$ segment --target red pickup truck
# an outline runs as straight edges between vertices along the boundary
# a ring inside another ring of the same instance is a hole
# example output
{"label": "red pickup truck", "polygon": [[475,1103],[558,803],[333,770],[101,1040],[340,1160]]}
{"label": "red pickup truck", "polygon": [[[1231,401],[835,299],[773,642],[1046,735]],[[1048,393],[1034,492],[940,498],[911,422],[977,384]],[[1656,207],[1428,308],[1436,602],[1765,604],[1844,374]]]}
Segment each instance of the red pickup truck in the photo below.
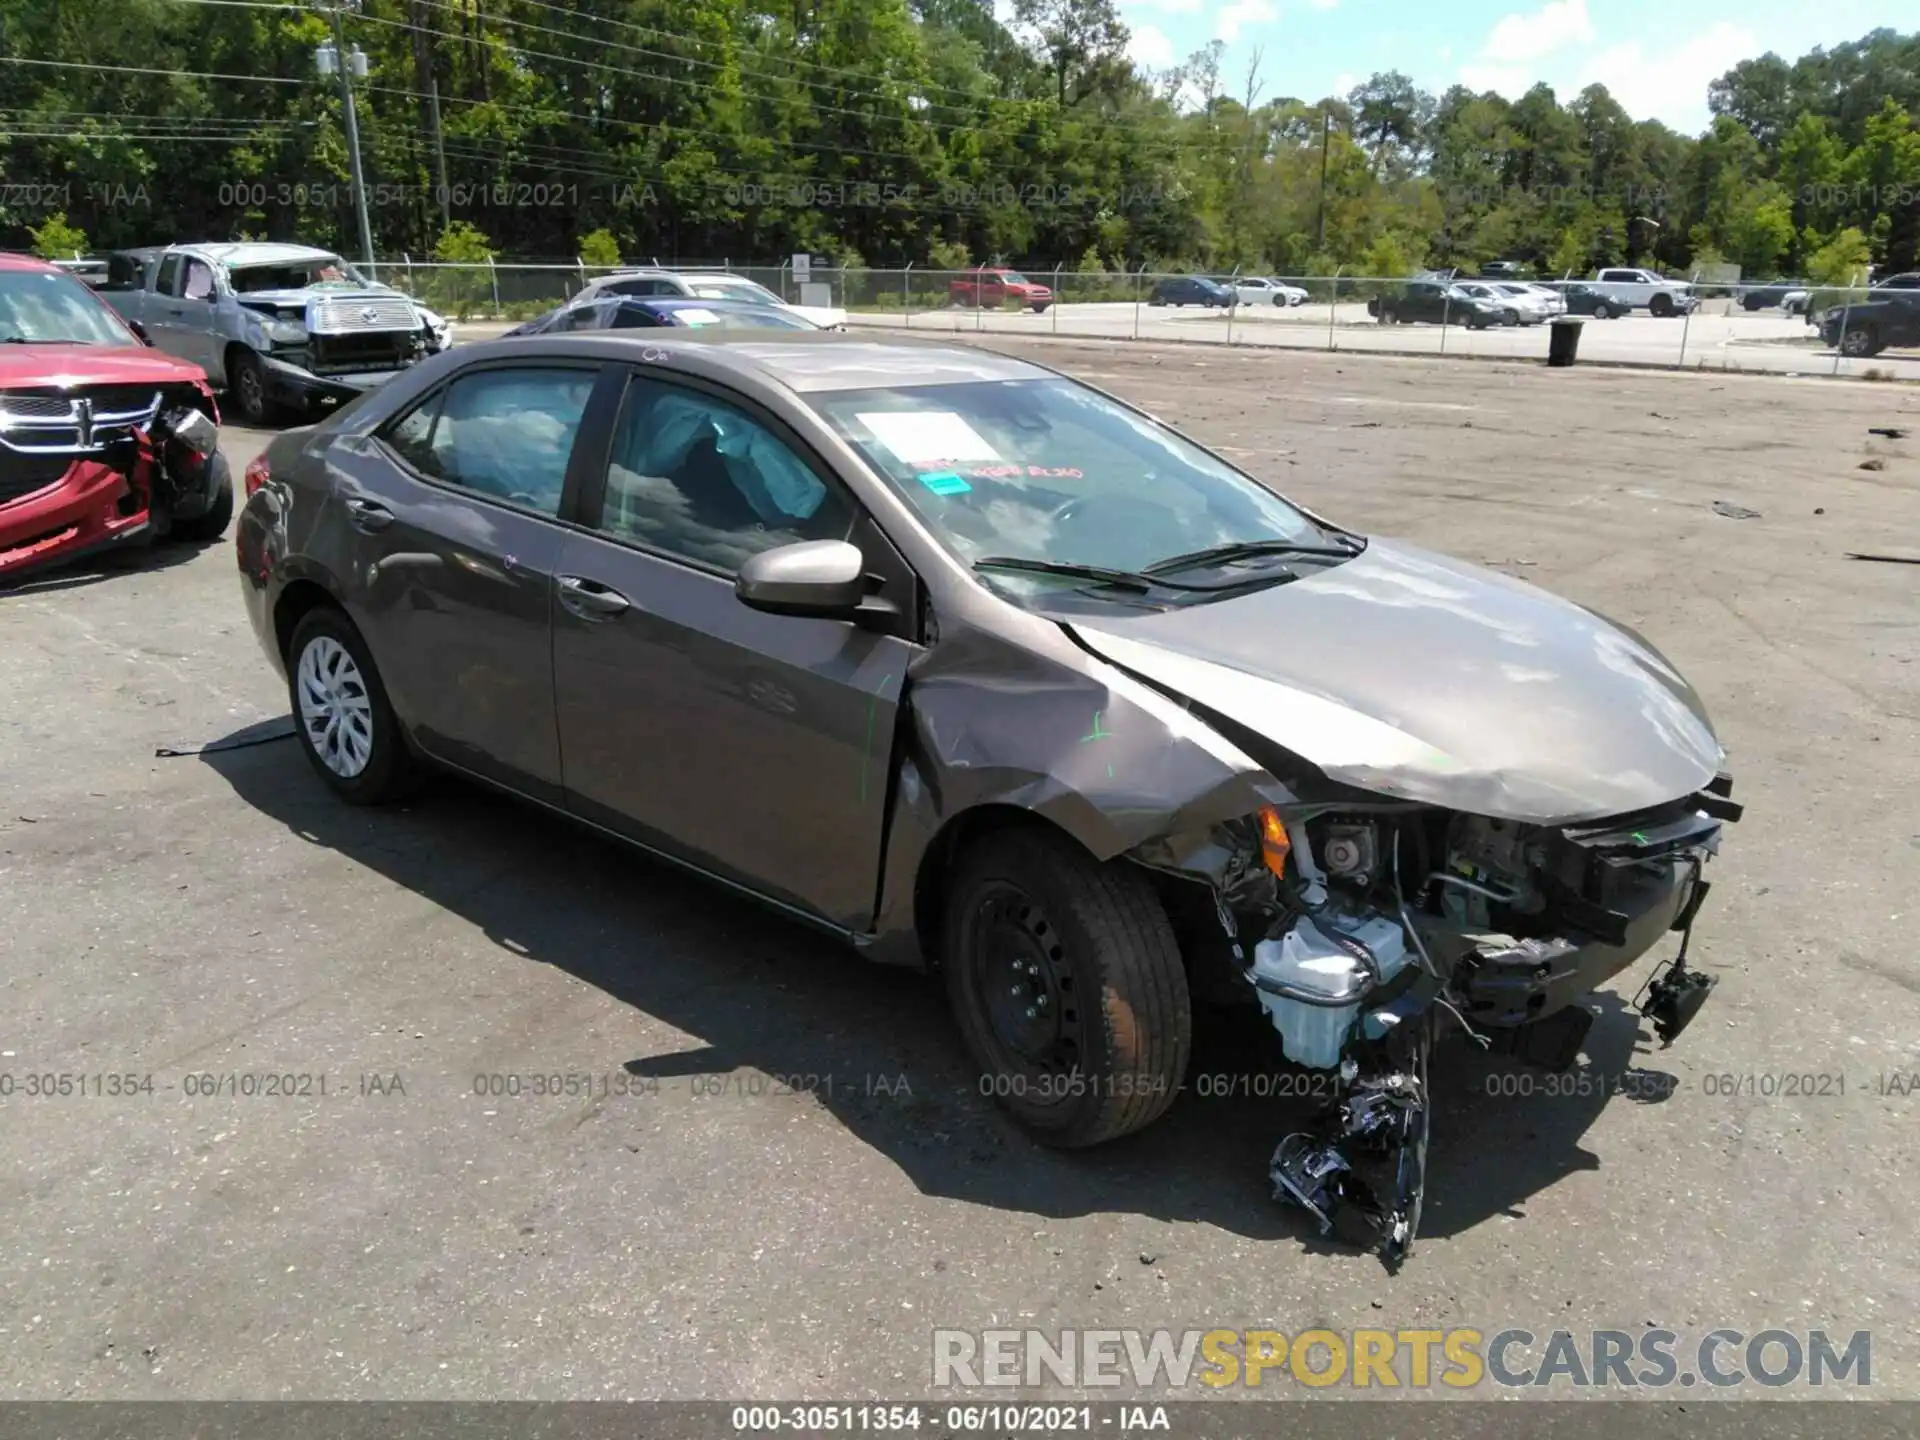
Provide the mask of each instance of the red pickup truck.
{"label": "red pickup truck", "polygon": [[82,282],[37,259],[0,254],[0,588],[28,571],[129,542],[149,541],[163,534],[205,543],[226,529],[234,503],[230,473],[217,448],[217,412],[202,369],[151,348]]}
{"label": "red pickup truck", "polygon": [[1050,288],[1029,280],[1017,271],[1006,269],[980,268],[955,278],[950,283],[950,303],[957,306],[980,308],[999,308],[1011,303],[1041,314],[1054,302]]}

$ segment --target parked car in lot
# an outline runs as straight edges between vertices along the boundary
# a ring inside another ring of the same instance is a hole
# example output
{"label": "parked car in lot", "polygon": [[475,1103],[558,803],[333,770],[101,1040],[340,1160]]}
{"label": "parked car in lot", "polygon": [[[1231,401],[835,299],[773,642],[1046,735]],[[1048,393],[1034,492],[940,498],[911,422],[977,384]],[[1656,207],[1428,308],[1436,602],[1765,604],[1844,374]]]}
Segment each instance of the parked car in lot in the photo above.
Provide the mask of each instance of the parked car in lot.
{"label": "parked car in lot", "polygon": [[1305,289],[1270,277],[1240,277],[1232,286],[1238,304],[1267,305],[1285,308],[1305,304],[1310,296]]}
{"label": "parked car in lot", "polygon": [[1558,288],[1540,283],[1515,281],[1499,281],[1494,284],[1496,290],[1523,298],[1530,297],[1540,310],[1544,318],[1550,318],[1567,313],[1565,297]]}
{"label": "parked car in lot", "polygon": [[1699,301],[1689,281],[1667,279],[1653,271],[1635,268],[1614,267],[1600,270],[1586,283],[1631,309],[1645,309],[1657,317],[1677,315],[1697,308]]}
{"label": "parked car in lot", "polygon": [[[1188,1069],[1196,993],[1267,1016],[1281,1056],[1321,1077],[1326,1114],[1282,1139],[1267,1178],[1343,1237],[1403,1256],[1417,1232],[1428,1142],[1428,1053],[1448,1011],[1490,1044],[1553,1068],[1571,1064],[1593,1015],[1579,1000],[1696,916],[1723,823],[1739,817],[1700,698],[1638,634],[1520,581],[1352,529],[1297,507],[1149,415],[1036,363],[961,346],[816,335],[729,339],[665,330],[499,340],[438,357],[306,433],[279,436],[250,471],[236,539],[243,600],[269,662],[286,674],[299,742],[320,781],[354,804],[395,798],[429,765],[478,777],[732,887],[886,960],[937,965],[984,1088],[1042,1140],[1084,1146],[1141,1129],[1172,1104]],[[1651,985],[1644,1011],[1668,1040],[1687,1026],[1713,981],[1685,967],[1684,947]]]}
{"label": "parked car in lot", "polygon": [[1238,303],[1235,292],[1219,282],[1206,277],[1196,276],[1169,277],[1158,280],[1149,295],[1149,305],[1183,307],[1190,304],[1210,307],[1231,308]]}
{"label": "parked car in lot", "polygon": [[1510,325],[1530,325],[1542,322],[1547,316],[1545,303],[1537,297],[1523,292],[1517,294],[1505,287],[1482,281],[1465,281],[1456,283],[1455,290],[1484,302],[1495,310],[1503,323]]}
{"label": "parked car in lot", "polygon": [[1742,308],[1750,312],[1777,307],[1790,314],[1804,312],[1811,292],[1811,286],[1803,282],[1791,281],[1780,281],[1743,291],[1739,297]]}
{"label": "parked car in lot", "polygon": [[1028,279],[1017,271],[1006,269],[980,268],[954,278],[949,282],[949,304],[972,308],[1003,308],[1010,305],[1043,314],[1054,301],[1050,287]]}
{"label": "parked car in lot", "polygon": [[1469,293],[1457,284],[1437,281],[1414,280],[1409,282],[1396,294],[1371,297],[1366,310],[1384,324],[1421,322],[1463,325],[1473,330],[1508,323],[1508,308]]}
{"label": "parked car in lot", "polygon": [[357,396],[452,343],[448,322],[398,290],[366,281],[348,262],[332,252],[299,245],[250,243],[183,245],[123,251],[109,258],[109,277],[98,291],[126,320],[140,322],[154,346],[198,365],[216,387],[225,389],[235,418],[252,426],[268,423],[284,410],[301,414]]}
{"label": "parked car in lot", "polygon": [[804,319],[817,328],[846,328],[847,314],[843,307],[792,305],[752,279],[727,272],[684,271],[676,272],[653,268],[621,271],[589,281],[574,298],[574,302],[620,296],[639,298],[693,298],[755,304]]}
{"label": "parked car in lot", "polygon": [[681,297],[638,298],[603,294],[562,307],[505,332],[505,337],[600,330],[676,327],[817,332],[823,327],[783,308],[734,301]]}
{"label": "parked car in lot", "polygon": [[1570,283],[1562,290],[1567,314],[1589,316],[1603,319],[1617,318],[1627,313],[1632,308],[1626,302],[1616,299],[1604,290],[1584,283]]}
{"label": "parked car in lot", "polygon": [[1920,290],[1888,289],[1869,293],[1871,297],[1856,303],[1829,306],[1815,321],[1823,341],[1848,356],[1863,357],[1873,356],[1888,348],[1920,345]]}
{"label": "parked car in lot", "polygon": [[235,505],[231,477],[217,446],[218,411],[201,369],[149,346],[80,280],[34,258],[0,254],[0,584],[95,551],[167,536],[204,542],[224,533]]}

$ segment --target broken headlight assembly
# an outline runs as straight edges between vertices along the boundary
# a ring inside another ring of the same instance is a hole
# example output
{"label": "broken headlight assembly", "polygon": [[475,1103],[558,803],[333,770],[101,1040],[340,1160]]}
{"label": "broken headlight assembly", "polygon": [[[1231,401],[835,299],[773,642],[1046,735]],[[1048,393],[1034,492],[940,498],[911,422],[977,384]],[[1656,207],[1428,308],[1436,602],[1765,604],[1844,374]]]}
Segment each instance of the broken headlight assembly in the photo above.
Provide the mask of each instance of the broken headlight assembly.
{"label": "broken headlight assembly", "polygon": [[[1284,1136],[1269,1166],[1276,1197],[1312,1212],[1322,1229],[1398,1262],[1412,1250],[1424,1186],[1428,1128],[1428,1060],[1437,1035],[1452,1025],[1479,1045],[1552,1070],[1573,1065],[1594,1016],[1580,1001],[1675,930],[1682,934],[1678,952],[1643,988],[1635,1003],[1670,1045],[1702,1007],[1714,982],[1686,966],[1687,940],[1704,894],[1703,863],[1717,851],[1721,825],[1740,816],[1723,776],[1707,789],[1646,812],[1569,827],[1531,825],[1402,803],[1262,809],[1240,854],[1273,879],[1264,893],[1240,880],[1215,891],[1244,973],[1292,1064],[1339,1074],[1338,1097],[1312,1129]],[[1250,911],[1247,897],[1263,894],[1271,903]]]}

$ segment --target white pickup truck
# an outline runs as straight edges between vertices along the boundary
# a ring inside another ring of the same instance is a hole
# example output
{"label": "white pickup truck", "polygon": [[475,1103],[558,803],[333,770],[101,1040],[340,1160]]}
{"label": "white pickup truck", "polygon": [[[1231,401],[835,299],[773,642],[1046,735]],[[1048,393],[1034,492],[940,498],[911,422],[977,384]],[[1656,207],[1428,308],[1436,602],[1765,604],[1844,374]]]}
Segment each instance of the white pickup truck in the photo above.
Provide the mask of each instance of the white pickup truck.
{"label": "white pickup truck", "polygon": [[1631,308],[1648,310],[1653,316],[1672,316],[1697,308],[1699,301],[1690,282],[1665,278],[1653,271],[1635,268],[1614,267],[1601,269],[1586,283],[1589,289],[1607,295],[1611,300]]}

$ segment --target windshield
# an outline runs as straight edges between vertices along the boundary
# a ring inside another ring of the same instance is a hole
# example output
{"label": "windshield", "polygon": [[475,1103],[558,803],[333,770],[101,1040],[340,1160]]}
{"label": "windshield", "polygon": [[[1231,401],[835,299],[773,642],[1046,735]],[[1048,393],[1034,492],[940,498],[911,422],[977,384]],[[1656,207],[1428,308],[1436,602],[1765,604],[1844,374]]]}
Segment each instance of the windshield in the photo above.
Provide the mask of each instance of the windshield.
{"label": "windshield", "polygon": [[305,261],[230,267],[229,276],[233,289],[238,293],[315,288],[330,286],[364,286],[368,284],[349,263],[336,256],[324,256]]}
{"label": "windshield", "polygon": [[1018,272],[1010,271],[1003,271],[1002,276],[1002,284],[1025,284],[1030,283],[1024,275]]}
{"label": "windshield", "polygon": [[694,294],[699,298],[735,300],[745,303],[780,305],[785,302],[758,283],[742,279],[693,281],[692,287]]}
{"label": "windshield", "polygon": [[81,282],[64,273],[29,270],[0,270],[0,343],[69,343],[110,346],[127,346],[137,343],[120,319]]}
{"label": "windshield", "polygon": [[[1282,541],[1324,546],[1327,534],[1297,509],[1170,429],[1064,377],[843,392],[808,397],[812,405],[914,508],[941,543],[967,564],[986,557],[1008,557],[1134,571],[1171,557],[1241,542]],[[983,571],[981,579],[1015,597],[1056,592],[1077,582],[1070,578]]]}

